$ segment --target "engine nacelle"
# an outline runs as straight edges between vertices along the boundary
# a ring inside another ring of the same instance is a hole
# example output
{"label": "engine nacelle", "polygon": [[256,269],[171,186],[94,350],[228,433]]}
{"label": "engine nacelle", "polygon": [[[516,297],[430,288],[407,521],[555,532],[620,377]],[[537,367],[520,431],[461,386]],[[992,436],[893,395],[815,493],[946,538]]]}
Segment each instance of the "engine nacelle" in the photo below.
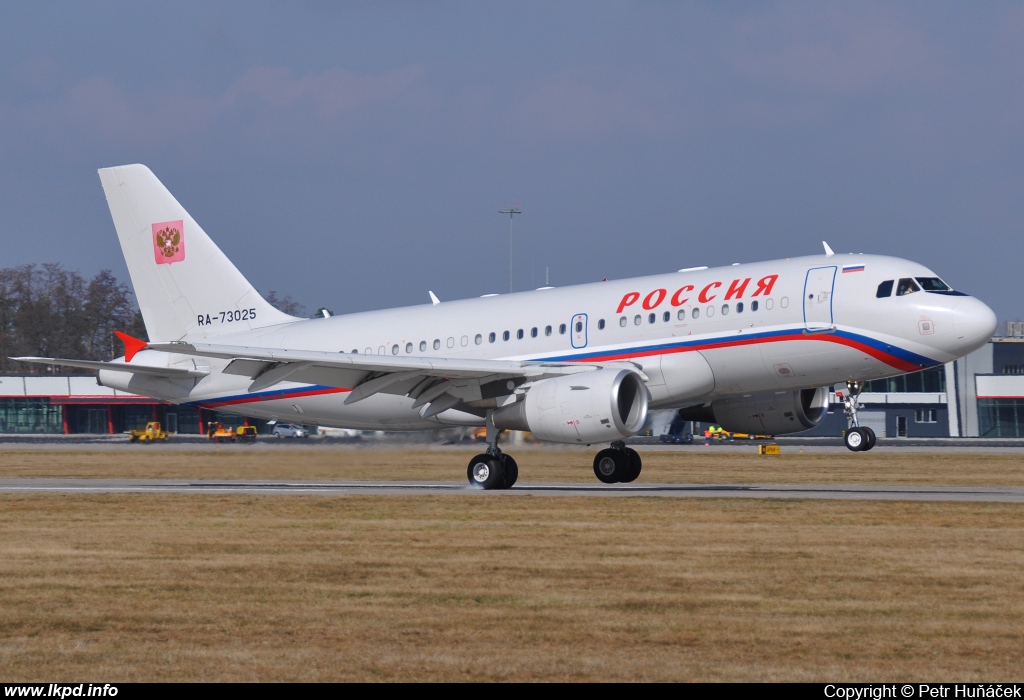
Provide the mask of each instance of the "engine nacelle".
{"label": "engine nacelle", "polygon": [[648,388],[638,373],[619,369],[602,369],[539,381],[520,400],[497,410],[491,415],[494,424],[498,429],[527,430],[539,439],[561,443],[584,444],[610,442],[637,434],[642,428],[646,419],[649,400]]}
{"label": "engine nacelle", "polygon": [[818,425],[827,413],[829,397],[828,387],[815,388],[716,400],[708,407],[698,407],[694,409],[683,409],[680,414],[683,419],[717,423],[730,432],[777,435],[800,432]]}

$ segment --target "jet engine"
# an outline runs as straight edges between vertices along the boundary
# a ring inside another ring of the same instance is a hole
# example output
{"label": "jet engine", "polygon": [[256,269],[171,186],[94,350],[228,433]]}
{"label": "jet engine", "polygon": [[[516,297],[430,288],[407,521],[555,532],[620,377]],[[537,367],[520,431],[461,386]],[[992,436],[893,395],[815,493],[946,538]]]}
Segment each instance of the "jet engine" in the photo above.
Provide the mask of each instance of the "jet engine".
{"label": "jet engine", "polygon": [[829,392],[827,387],[806,389],[715,400],[709,405],[681,409],[680,414],[681,419],[716,423],[730,432],[777,435],[799,432],[815,427],[825,416],[828,408]]}
{"label": "jet engine", "polygon": [[638,373],[628,370],[607,368],[543,380],[534,385],[515,403],[501,407],[492,414],[493,424],[500,429],[523,430],[532,432],[539,439],[561,443],[586,444],[614,441],[637,434],[646,421],[649,399],[647,387]]}

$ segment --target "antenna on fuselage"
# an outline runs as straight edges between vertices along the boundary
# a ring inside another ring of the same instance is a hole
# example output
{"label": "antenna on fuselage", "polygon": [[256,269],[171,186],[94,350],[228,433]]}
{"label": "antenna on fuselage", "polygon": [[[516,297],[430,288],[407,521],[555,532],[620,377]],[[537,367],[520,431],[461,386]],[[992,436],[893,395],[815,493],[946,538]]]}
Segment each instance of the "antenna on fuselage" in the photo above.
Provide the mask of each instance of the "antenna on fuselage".
{"label": "antenna on fuselage", "polygon": [[830,247],[827,242],[823,241],[822,242],[825,251],[826,257],[830,257],[834,255],[835,253]]}

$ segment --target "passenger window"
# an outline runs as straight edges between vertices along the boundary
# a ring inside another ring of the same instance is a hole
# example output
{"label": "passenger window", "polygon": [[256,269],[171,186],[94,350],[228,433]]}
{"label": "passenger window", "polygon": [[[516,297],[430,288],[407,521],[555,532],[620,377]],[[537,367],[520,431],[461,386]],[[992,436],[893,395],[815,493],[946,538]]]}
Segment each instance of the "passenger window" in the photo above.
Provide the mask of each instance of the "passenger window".
{"label": "passenger window", "polygon": [[493,332],[491,332],[488,337],[488,339],[490,343],[494,343],[496,339],[496,334]]}
{"label": "passenger window", "polygon": [[386,350],[385,346],[379,346],[378,351],[378,355],[382,355],[386,354]]}
{"label": "passenger window", "polygon": [[620,317],[620,327],[626,327],[627,323],[627,319],[625,316],[621,316],[623,317]]}
{"label": "passenger window", "polygon": [[435,350],[439,350],[441,345],[440,340],[436,338],[433,342],[433,349]]}
{"label": "passenger window", "polygon": [[709,317],[713,317],[715,310],[713,306],[708,306],[706,310],[706,316]]}
{"label": "passenger window", "polygon": [[788,297],[783,296],[780,301],[781,307],[782,308],[787,308],[789,303]]}
{"label": "passenger window", "polygon": [[729,305],[727,304],[723,304],[722,307],[721,311],[722,315],[727,315],[729,312]]}
{"label": "passenger window", "polygon": [[758,300],[757,302],[756,300],[751,302],[751,311],[755,313],[758,309]]}
{"label": "passenger window", "polygon": [[354,349],[350,352],[353,354],[359,354],[359,353],[358,349]]}
{"label": "passenger window", "polygon": [[695,307],[692,310],[692,318],[695,319],[699,318],[700,312],[699,313],[699,308]]}
{"label": "passenger window", "polygon": [[774,304],[773,299],[769,298],[770,299],[767,299],[765,304],[766,310],[770,310],[772,309]]}
{"label": "passenger window", "polygon": [[464,347],[468,346],[469,341],[468,336],[465,335],[461,337],[460,342],[461,346]]}
{"label": "passenger window", "polygon": [[898,296],[902,296],[916,292],[920,290],[916,282],[911,278],[903,278],[899,280],[896,295]]}
{"label": "passenger window", "polygon": [[524,335],[524,333],[523,329],[518,329],[517,332],[517,339],[523,339]]}
{"label": "passenger window", "polygon": [[367,347],[364,351],[364,354],[368,355],[372,354],[372,348]]}
{"label": "passenger window", "polygon": [[664,311],[663,318],[664,322],[669,322],[671,317],[671,316],[670,312],[666,311],[665,313]]}
{"label": "passenger window", "polygon": [[640,315],[636,315],[634,318],[634,325],[640,325],[642,321],[642,317]]}
{"label": "passenger window", "polygon": [[427,344],[425,340],[420,342],[419,347],[419,351],[421,352],[425,352],[427,347]]}
{"label": "passenger window", "polygon": [[476,334],[474,341],[476,345],[480,345],[482,342],[482,335],[480,334]]}
{"label": "passenger window", "polygon": [[545,336],[551,336],[552,334],[552,326],[549,325],[545,327]]}
{"label": "passenger window", "polygon": [[685,309],[680,309],[677,314],[677,319],[681,321],[685,320],[686,314],[686,313]]}
{"label": "passenger window", "polygon": [[601,318],[598,322],[598,329],[602,331],[605,327],[605,320]]}
{"label": "passenger window", "polygon": [[535,339],[538,335],[538,328],[534,326],[531,330],[531,337]]}
{"label": "passenger window", "polygon": [[559,334],[565,334],[567,328],[566,324],[562,323],[564,324],[560,324],[559,329]]}
{"label": "passenger window", "polygon": [[455,343],[454,337],[449,337],[447,340],[447,347],[449,348],[453,348]]}
{"label": "passenger window", "polygon": [[577,333],[582,332],[583,328],[583,325],[581,321],[577,321],[575,325],[575,329]]}
{"label": "passenger window", "polygon": [[396,344],[392,346],[392,353],[393,355],[397,355],[399,351],[399,346]]}
{"label": "passenger window", "polygon": [[651,324],[655,323],[656,319],[656,314],[652,313],[651,313],[648,318],[648,322]]}
{"label": "passenger window", "polygon": [[891,296],[894,284],[894,280],[888,280],[879,284],[876,294],[876,298],[886,298]]}
{"label": "passenger window", "polygon": [[503,336],[502,336],[504,341],[508,341],[510,338],[510,332],[506,330],[506,331],[503,332]]}
{"label": "passenger window", "polygon": [[742,302],[738,302],[736,305],[736,313],[742,313],[744,308],[744,304]]}
{"label": "passenger window", "polygon": [[413,343],[409,342],[406,345],[406,353],[408,354],[412,353],[413,349]]}

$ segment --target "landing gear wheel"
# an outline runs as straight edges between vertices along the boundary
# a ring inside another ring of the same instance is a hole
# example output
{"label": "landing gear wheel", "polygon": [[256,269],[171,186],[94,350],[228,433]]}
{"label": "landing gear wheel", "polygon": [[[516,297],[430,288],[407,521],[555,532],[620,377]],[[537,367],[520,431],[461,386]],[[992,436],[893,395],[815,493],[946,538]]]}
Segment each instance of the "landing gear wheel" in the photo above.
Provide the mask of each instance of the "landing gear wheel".
{"label": "landing gear wheel", "polygon": [[869,427],[862,427],[861,429],[865,434],[865,445],[862,449],[862,451],[870,451],[875,445],[877,440],[875,432]]}
{"label": "landing gear wheel", "polygon": [[628,468],[625,475],[621,480],[622,483],[630,483],[636,480],[641,473],[642,465],[642,460],[639,454],[631,448],[627,448],[625,452],[628,458]]}
{"label": "landing gear wheel", "polygon": [[501,488],[504,484],[504,471],[501,458],[484,453],[476,456],[470,462],[467,469],[468,481],[472,486],[486,490]]}
{"label": "landing gear wheel", "polygon": [[867,439],[863,428],[857,427],[847,430],[844,440],[846,447],[852,451],[861,451],[867,449]]}
{"label": "landing gear wheel", "polygon": [[616,483],[623,481],[629,470],[629,459],[624,450],[610,448],[599,451],[594,460],[594,473],[601,482],[608,484]]}
{"label": "landing gear wheel", "polygon": [[511,456],[503,454],[501,458],[503,465],[504,476],[502,488],[509,489],[515,484],[518,478],[519,472],[518,466],[515,460]]}

